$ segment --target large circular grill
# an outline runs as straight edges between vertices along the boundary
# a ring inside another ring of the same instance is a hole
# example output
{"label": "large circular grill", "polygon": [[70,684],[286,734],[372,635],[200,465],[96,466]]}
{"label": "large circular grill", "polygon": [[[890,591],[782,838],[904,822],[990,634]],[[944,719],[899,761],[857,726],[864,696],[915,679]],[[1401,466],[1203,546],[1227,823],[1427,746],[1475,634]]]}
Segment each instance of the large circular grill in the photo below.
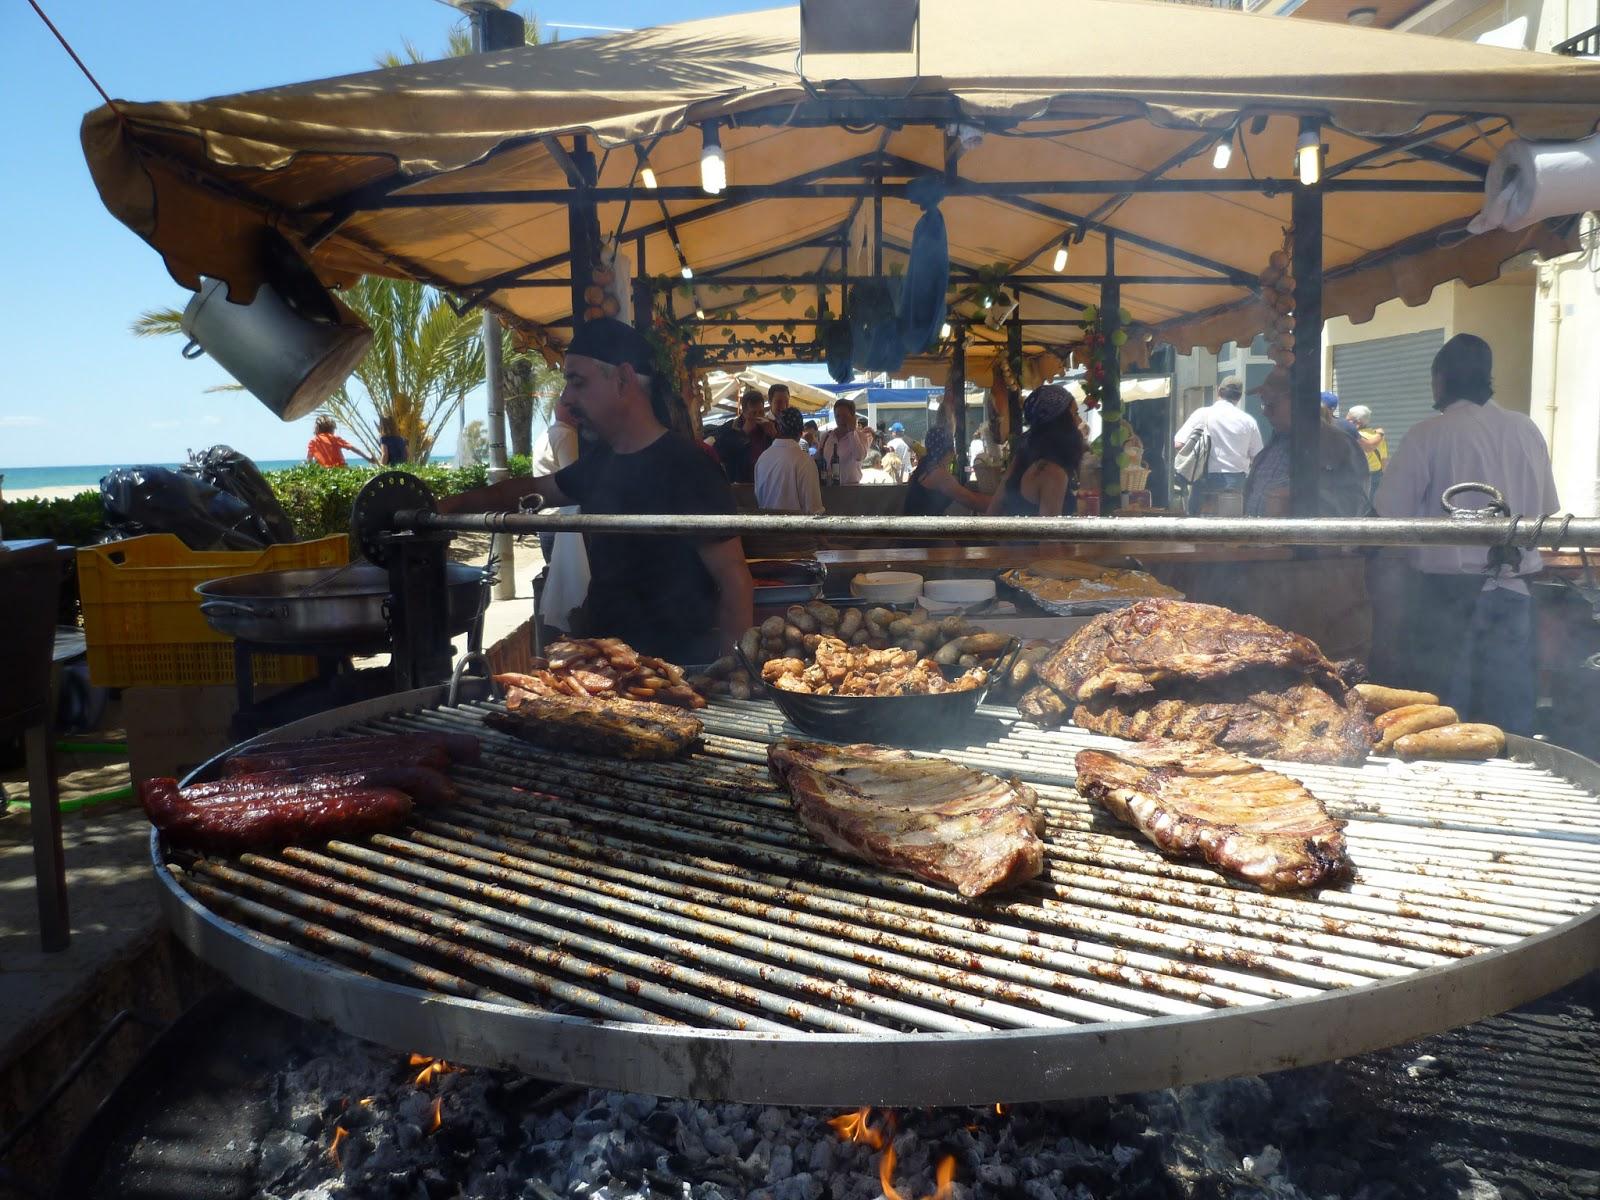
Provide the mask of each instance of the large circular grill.
{"label": "large circular grill", "polygon": [[1047,875],[1005,900],[985,905],[838,857],[809,838],[764,770],[767,744],[788,731],[770,704],[720,702],[705,711],[706,749],[681,763],[644,764],[541,751],[480,725],[486,704],[443,707],[439,688],[334,711],[276,732],[277,738],[331,731],[473,730],[484,739],[482,764],[452,768],[466,801],[422,812],[401,833],[225,860],[197,860],[151,841],[164,902],[180,936],[200,955],[267,1001],[397,1048],[599,1086],[672,1095],[814,1105],[985,1103],[1134,1091],[1326,1060],[1410,1039],[1520,1004],[1600,965],[1600,767],[1567,752],[1514,738],[1517,762],[1408,764],[1377,758],[1359,769],[1273,764],[1306,783],[1348,827],[1357,881],[1307,896],[1264,896],[1199,865],[1170,862],[1072,790],[1074,752],[1111,740],[1073,730],[1042,732],[986,708],[951,759],[1033,783],[1049,820]]}

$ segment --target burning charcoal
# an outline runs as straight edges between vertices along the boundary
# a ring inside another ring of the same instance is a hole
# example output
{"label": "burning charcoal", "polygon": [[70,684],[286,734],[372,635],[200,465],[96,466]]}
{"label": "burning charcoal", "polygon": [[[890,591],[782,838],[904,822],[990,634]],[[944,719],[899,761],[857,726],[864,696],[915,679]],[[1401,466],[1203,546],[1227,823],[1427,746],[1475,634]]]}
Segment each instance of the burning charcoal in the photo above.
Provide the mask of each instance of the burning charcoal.
{"label": "burning charcoal", "polygon": [[823,1182],[811,1174],[800,1174],[778,1181],[772,1188],[773,1200],[821,1200],[827,1190]]}
{"label": "burning charcoal", "polygon": [[259,1179],[267,1183],[275,1182],[292,1168],[298,1168],[314,1151],[314,1144],[304,1137],[290,1130],[281,1130],[270,1134],[262,1141],[258,1166]]}
{"label": "burning charcoal", "polygon": [[736,1144],[722,1128],[707,1129],[704,1138],[704,1145],[711,1155],[717,1157],[730,1157],[736,1155],[738,1151]]}
{"label": "burning charcoal", "polygon": [[784,1110],[770,1106],[763,1109],[757,1117],[755,1122],[757,1129],[764,1133],[775,1134],[783,1130],[789,1122],[789,1116]]}
{"label": "burning charcoal", "polygon": [[534,1131],[534,1135],[540,1142],[553,1142],[563,1140],[573,1129],[573,1121],[564,1113],[557,1111],[539,1121]]}
{"label": "burning charcoal", "polygon": [[681,1126],[680,1118],[669,1108],[656,1108],[641,1120],[641,1126],[645,1132],[663,1146],[674,1145]]}
{"label": "burning charcoal", "polygon": [[1417,1080],[1437,1078],[1448,1073],[1447,1067],[1436,1056],[1424,1054],[1405,1065],[1406,1074],[1411,1078]]}
{"label": "burning charcoal", "polygon": [[779,1144],[772,1148],[766,1179],[770,1183],[789,1178],[793,1174],[794,1160],[792,1148],[785,1144]]}

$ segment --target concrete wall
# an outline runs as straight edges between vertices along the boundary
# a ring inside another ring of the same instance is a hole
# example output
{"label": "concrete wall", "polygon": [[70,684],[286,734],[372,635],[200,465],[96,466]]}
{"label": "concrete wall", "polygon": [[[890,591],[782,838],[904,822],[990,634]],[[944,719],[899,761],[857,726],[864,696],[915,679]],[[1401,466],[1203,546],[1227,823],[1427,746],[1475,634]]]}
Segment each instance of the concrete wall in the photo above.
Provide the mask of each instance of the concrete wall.
{"label": "concrete wall", "polygon": [[[1536,296],[1530,384],[1533,417],[1551,446],[1556,482],[1564,507],[1582,516],[1600,515],[1600,335],[1600,249],[1542,268]],[[1592,217],[1585,220],[1585,240],[1593,247],[1600,236]]]}
{"label": "concrete wall", "polygon": [[1395,299],[1379,306],[1370,321],[1357,325],[1342,317],[1327,322],[1324,329],[1322,376],[1325,388],[1331,386],[1333,347],[1442,328],[1447,339],[1457,333],[1473,333],[1489,342],[1495,356],[1496,397],[1504,407],[1526,412],[1530,408],[1534,273],[1525,271],[1474,289],[1455,283],[1440,284],[1426,303],[1412,308]]}

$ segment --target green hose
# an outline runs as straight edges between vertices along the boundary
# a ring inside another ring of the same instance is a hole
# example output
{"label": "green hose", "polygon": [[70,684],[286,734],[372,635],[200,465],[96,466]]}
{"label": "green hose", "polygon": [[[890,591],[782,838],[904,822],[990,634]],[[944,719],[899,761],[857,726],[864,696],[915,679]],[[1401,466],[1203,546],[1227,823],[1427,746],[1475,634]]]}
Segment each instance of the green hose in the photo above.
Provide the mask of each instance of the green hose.
{"label": "green hose", "polygon": [[[130,784],[115,789],[73,797],[59,802],[59,810],[64,813],[74,812],[101,804],[130,799],[134,796],[134,788]],[[28,810],[32,808],[28,800],[12,800],[8,806],[20,810]]]}

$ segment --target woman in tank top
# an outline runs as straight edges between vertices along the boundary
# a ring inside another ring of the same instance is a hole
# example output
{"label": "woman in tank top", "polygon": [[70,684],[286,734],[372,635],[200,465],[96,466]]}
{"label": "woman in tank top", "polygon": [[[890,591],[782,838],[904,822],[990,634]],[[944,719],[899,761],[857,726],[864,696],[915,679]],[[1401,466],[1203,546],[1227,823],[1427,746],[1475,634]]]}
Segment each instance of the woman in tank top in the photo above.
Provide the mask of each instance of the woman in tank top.
{"label": "woman in tank top", "polygon": [[1085,441],[1076,419],[1076,402],[1062,385],[1048,384],[1038,388],[1024,401],[1023,416],[1026,430],[1019,453],[1003,485],[988,506],[990,515],[1021,516],[1057,516],[1076,512],[1077,471],[1085,450]]}
{"label": "woman in tank top", "polygon": [[954,504],[961,504],[975,513],[987,512],[991,497],[967,488],[957,480],[950,470],[955,450],[951,432],[941,425],[934,425],[928,430],[925,440],[925,451],[907,483],[904,513],[909,516],[941,516]]}

